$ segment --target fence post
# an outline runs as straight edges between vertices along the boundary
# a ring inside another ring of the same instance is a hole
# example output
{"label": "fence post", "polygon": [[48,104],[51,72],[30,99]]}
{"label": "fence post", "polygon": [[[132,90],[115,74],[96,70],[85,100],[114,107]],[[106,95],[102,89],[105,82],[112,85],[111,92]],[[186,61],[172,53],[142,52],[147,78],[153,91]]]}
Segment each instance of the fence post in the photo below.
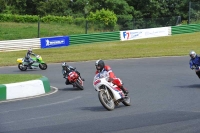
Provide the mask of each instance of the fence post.
{"label": "fence post", "polygon": [[191,11],[191,0],[189,3],[189,11],[188,20],[188,24],[190,24]]}
{"label": "fence post", "polygon": [[38,38],[40,38],[40,17],[39,15],[38,22]]}
{"label": "fence post", "polygon": [[86,19],[85,24],[85,34],[87,34],[88,26],[88,21]]}

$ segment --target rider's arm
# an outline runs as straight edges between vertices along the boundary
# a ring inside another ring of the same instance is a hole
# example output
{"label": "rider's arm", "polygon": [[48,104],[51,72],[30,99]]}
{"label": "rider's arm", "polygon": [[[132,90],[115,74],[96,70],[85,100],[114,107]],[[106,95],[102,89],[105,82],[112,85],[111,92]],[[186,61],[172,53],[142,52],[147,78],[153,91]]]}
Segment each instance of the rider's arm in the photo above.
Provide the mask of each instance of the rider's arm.
{"label": "rider's arm", "polygon": [[62,70],[63,77],[65,78],[66,76],[66,71],[64,70]]}
{"label": "rider's arm", "polygon": [[32,53],[31,54],[31,55],[36,56],[36,54]]}
{"label": "rider's arm", "polygon": [[191,59],[189,63],[191,69],[193,69],[193,66],[194,64]]}
{"label": "rider's arm", "polygon": [[76,68],[71,66],[69,66],[70,70],[76,70]]}

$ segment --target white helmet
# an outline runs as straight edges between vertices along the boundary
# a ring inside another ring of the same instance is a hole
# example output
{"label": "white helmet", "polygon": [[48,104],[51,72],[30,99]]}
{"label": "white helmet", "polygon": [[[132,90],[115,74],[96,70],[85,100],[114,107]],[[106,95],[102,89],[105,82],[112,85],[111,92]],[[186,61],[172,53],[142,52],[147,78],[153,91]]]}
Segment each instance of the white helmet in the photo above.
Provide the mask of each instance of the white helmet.
{"label": "white helmet", "polygon": [[191,58],[195,58],[196,56],[196,55],[195,51],[191,51],[189,55],[190,55]]}

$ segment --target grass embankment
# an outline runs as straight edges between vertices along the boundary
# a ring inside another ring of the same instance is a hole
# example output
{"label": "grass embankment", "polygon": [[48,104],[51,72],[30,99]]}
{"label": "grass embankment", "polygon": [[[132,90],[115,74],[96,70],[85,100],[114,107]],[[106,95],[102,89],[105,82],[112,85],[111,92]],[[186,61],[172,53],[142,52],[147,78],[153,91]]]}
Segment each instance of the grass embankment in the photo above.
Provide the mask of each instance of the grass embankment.
{"label": "grass embankment", "polygon": [[34,74],[35,75],[31,74],[1,74],[0,77],[0,84],[6,84],[20,82],[31,80],[38,79],[42,77],[42,75],[38,75]]}
{"label": "grass embankment", "polygon": [[[11,40],[22,39],[37,38],[38,36],[38,23],[23,23],[5,22],[0,22],[0,41],[3,40]],[[79,34],[85,34],[85,26],[78,26],[73,24],[57,23],[49,23],[51,24],[40,23],[40,30],[39,37],[42,38],[40,37],[58,36],[70,35]],[[90,28],[87,32],[89,33],[93,33],[95,32],[94,30]]]}

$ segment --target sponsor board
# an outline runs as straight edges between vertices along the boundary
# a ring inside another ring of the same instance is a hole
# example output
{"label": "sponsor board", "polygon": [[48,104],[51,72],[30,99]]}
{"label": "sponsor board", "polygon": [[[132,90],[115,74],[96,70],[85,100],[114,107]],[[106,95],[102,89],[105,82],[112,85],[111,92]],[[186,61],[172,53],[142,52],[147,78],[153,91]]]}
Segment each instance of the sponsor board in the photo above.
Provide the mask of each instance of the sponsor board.
{"label": "sponsor board", "polygon": [[162,36],[166,36],[170,35],[169,32],[169,28],[167,27],[162,27],[160,28],[154,28],[146,29],[136,30],[120,31],[120,37],[122,41],[129,40],[140,39],[145,38],[158,37]]}
{"label": "sponsor board", "polygon": [[67,36],[58,36],[60,37],[55,37],[41,38],[40,40],[41,44],[41,48],[48,48],[57,47],[68,46],[69,44],[69,37]]}

